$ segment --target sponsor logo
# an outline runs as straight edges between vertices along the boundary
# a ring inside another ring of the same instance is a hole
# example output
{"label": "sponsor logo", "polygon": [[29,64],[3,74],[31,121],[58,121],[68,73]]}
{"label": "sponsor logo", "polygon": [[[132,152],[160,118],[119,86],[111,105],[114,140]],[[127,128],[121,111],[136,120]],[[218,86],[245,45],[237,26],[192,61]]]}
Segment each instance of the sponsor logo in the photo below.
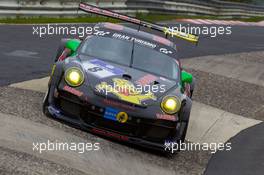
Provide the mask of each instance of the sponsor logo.
{"label": "sponsor logo", "polygon": [[114,133],[107,131],[94,128],[93,127],[92,132],[93,132],[97,134],[102,135],[113,138],[124,141],[128,141],[130,139],[126,136],[125,136]]}
{"label": "sponsor logo", "polygon": [[108,105],[114,106],[122,108],[129,110],[134,110],[135,108],[131,106],[123,104],[123,103],[116,102],[111,100],[105,99],[104,98],[103,103],[104,103]]}
{"label": "sponsor logo", "polygon": [[104,118],[115,121],[117,121],[116,115],[117,116],[119,112],[118,110],[113,108],[107,107],[105,111]]}
{"label": "sponsor logo", "polygon": [[172,54],[173,52],[169,50],[168,50],[165,48],[160,48],[160,52],[166,54]]}
{"label": "sponsor logo", "polygon": [[63,90],[64,90],[79,97],[81,97],[83,94],[84,93],[80,91],[68,86],[64,86]]}
{"label": "sponsor logo", "polygon": [[84,63],[83,64],[84,69],[88,71],[88,72],[101,79],[102,78],[110,77],[111,76],[116,75],[120,75],[124,73],[124,70],[121,69],[113,66],[114,65],[107,64],[106,62],[96,59],[94,59]]}
{"label": "sponsor logo", "polygon": [[104,92],[106,94],[111,93],[115,95],[120,99],[128,102],[140,105],[143,101],[150,100],[156,100],[156,96],[151,92],[148,92],[144,94],[142,94],[142,91],[138,91],[136,87],[135,87],[133,83],[127,80],[118,78],[114,78],[113,81],[114,85],[109,84],[106,82],[102,82],[96,86],[96,90],[100,92]]}
{"label": "sponsor logo", "polygon": [[172,121],[176,121],[176,117],[174,115],[162,114],[156,114],[157,119],[167,120]]}
{"label": "sponsor logo", "polygon": [[125,112],[119,112],[116,117],[117,121],[121,123],[123,123],[127,122],[128,118],[128,114]]}
{"label": "sponsor logo", "polygon": [[94,35],[101,36],[109,35],[110,33],[111,32],[99,31],[99,30],[95,32]]}
{"label": "sponsor logo", "polygon": [[138,84],[144,86],[149,84],[157,80],[158,78],[155,76],[149,74],[147,75],[146,75],[142,77],[138,80],[137,79],[136,84]]}
{"label": "sponsor logo", "polygon": [[112,37],[117,39],[124,40],[131,42],[134,42],[141,45],[148,47],[153,49],[157,47],[157,45],[153,43],[137,38],[125,35],[118,33],[114,33],[112,36]]}
{"label": "sponsor logo", "polygon": [[120,112],[116,109],[109,107],[107,107],[105,111],[104,118],[111,120],[121,122],[119,123],[123,123],[127,122],[128,118],[128,114],[125,112]]}

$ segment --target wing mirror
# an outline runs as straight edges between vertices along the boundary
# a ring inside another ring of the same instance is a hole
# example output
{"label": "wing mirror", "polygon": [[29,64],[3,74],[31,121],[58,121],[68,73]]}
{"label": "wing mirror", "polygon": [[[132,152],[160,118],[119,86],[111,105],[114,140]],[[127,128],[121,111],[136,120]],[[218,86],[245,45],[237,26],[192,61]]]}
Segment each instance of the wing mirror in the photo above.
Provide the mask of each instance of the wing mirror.
{"label": "wing mirror", "polygon": [[74,54],[75,54],[81,43],[81,41],[76,39],[72,39],[68,41],[67,42],[65,47],[71,51],[71,55]]}
{"label": "wing mirror", "polygon": [[193,78],[192,74],[189,73],[185,71],[181,71],[181,78],[183,83],[190,83],[188,84],[192,83],[193,79]]}

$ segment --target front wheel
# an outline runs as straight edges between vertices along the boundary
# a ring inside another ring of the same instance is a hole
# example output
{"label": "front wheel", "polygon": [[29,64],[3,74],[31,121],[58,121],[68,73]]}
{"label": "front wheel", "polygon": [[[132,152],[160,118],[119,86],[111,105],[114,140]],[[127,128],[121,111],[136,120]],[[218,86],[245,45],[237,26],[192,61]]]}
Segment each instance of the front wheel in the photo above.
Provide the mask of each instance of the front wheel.
{"label": "front wheel", "polygon": [[48,104],[49,92],[49,87],[47,91],[48,92],[46,92],[43,100],[42,109],[43,114],[44,114],[49,117],[50,117],[50,114],[47,108]]}
{"label": "front wheel", "polygon": [[187,122],[181,122],[180,125],[181,129],[180,132],[181,133],[180,138],[178,142],[181,141],[181,143],[185,142],[185,140],[187,132],[189,121]]}
{"label": "front wheel", "polygon": [[185,140],[188,128],[190,115],[192,104],[192,102],[190,98],[188,98],[183,102],[182,107],[179,114],[180,122],[180,129],[178,131],[178,141],[181,141],[183,143]]}
{"label": "front wheel", "polygon": [[187,97],[187,99],[182,102],[182,106],[180,111],[179,112],[179,124],[176,128],[176,133],[173,140],[174,140],[173,144],[176,144],[174,148],[171,148],[175,150],[172,153],[171,150],[164,155],[171,156],[177,154],[180,150],[180,144],[185,142],[185,140],[188,128],[190,115],[192,103],[191,99]]}

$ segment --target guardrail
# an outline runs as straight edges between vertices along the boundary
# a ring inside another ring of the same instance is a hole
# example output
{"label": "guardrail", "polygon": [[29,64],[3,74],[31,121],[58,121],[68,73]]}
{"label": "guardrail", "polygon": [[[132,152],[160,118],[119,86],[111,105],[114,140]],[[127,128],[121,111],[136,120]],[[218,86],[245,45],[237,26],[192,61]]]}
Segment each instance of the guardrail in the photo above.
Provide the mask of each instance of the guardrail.
{"label": "guardrail", "polygon": [[[78,7],[80,0],[1,0],[0,3],[0,18],[8,18],[33,16],[50,16],[55,17],[74,16],[84,14],[84,13],[78,10]],[[87,3],[94,5],[99,5],[100,7],[107,8],[112,10],[116,10],[122,12],[126,12],[127,7],[125,3],[127,1],[125,0],[102,0],[98,1],[94,0],[95,1],[87,1]]]}
{"label": "guardrail", "polygon": [[[125,13],[133,14],[138,13],[153,13],[189,15],[203,15],[227,17],[242,17],[264,16],[264,7],[260,6],[251,5],[240,3],[236,3],[224,2],[217,0],[208,0],[204,1],[198,0],[172,0],[168,1],[158,0],[95,0],[91,1],[87,0],[88,3],[113,10]],[[80,0],[2,0],[0,3],[0,18],[9,18],[21,16],[56,16],[60,17],[65,16],[74,16],[83,14],[84,13],[77,10]]]}
{"label": "guardrail", "polygon": [[186,14],[191,15],[207,15],[211,16],[234,17],[247,17],[260,16],[264,16],[264,7],[244,4],[240,3],[234,3],[218,1],[214,0],[207,1],[183,0],[166,1],[156,0],[128,0],[126,3],[129,9],[138,12],[142,11],[156,13],[181,14],[186,15]]}

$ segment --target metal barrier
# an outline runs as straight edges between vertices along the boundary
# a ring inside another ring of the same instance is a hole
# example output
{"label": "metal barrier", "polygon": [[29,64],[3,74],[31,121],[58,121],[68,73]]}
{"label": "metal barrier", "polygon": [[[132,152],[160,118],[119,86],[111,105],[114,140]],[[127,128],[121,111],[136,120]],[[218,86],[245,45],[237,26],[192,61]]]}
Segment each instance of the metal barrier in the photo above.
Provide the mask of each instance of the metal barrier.
{"label": "metal barrier", "polygon": [[190,0],[176,0],[172,1],[148,0],[128,0],[126,4],[127,4],[128,8],[137,12],[144,11],[154,13],[161,13],[191,15],[207,15],[211,16],[234,17],[247,17],[260,16],[264,16],[264,7],[244,4],[240,3],[235,3],[225,2],[213,0],[204,1]]}
{"label": "metal barrier", "polygon": [[[224,2],[217,0],[172,0],[168,1],[158,0],[93,0],[91,1],[87,0],[87,4],[88,3],[113,10],[125,13],[154,13],[169,14],[192,15],[207,15],[211,16],[234,17],[243,17],[264,16],[264,7],[260,6],[251,5],[240,3],[236,3]],[[78,4],[81,0],[2,0],[0,3],[0,18],[8,18],[24,16],[56,16],[60,17],[65,16],[74,16],[84,14],[77,10]]]}

